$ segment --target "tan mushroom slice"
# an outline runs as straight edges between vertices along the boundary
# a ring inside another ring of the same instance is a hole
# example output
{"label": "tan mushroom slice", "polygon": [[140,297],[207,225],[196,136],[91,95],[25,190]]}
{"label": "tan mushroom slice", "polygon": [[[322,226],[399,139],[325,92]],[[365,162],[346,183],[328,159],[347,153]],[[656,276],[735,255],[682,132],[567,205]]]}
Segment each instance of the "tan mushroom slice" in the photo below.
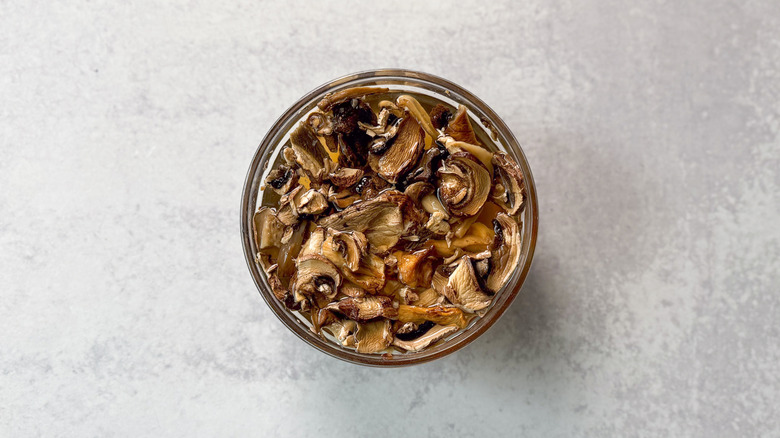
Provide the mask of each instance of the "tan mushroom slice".
{"label": "tan mushroom slice", "polygon": [[322,328],[326,326],[330,325],[338,321],[339,319],[334,313],[327,309],[322,309],[312,310],[311,316],[312,326],[313,324],[312,330],[314,333],[319,334]]}
{"label": "tan mushroom slice", "polygon": [[492,195],[494,202],[504,208],[508,214],[513,215],[520,211],[524,204],[525,192],[525,187],[522,172],[517,163],[505,154],[500,152],[493,155],[492,161],[495,166],[493,180],[494,185]]}
{"label": "tan mushroom slice", "polygon": [[435,140],[439,135],[439,134],[434,127],[428,114],[423,108],[421,104],[414,97],[407,95],[397,97],[396,102],[399,107],[403,107],[418,123],[423,130]]}
{"label": "tan mushroom slice", "polygon": [[393,340],[393,335],[391,331],[392,322],[386,319],[358,325],[357,333],[355,333],[356,349],[357,353],[375,353],[380,352],[389,347]]}
{"label": "tan mushroom slice", "polygon": [[421,307],[401,304],[397,310],[397,320],[404,323],[410,322],[421,324],[426,321],[430,321],[437,324],[446,325],[454,325],[460,328],[465,328],[468,324],[468,319],[460,308],[439,306],[429,307]]}
{"label": "tan mushroom slice", "polygon": [[384,287],[386,282],[385,265],[383,259],[373,254],[363,254],[357,270],[353,272],[348,269],[342,269],[343,275],[352,282],[370,293],[374,293],[380,290]]}
{"label": "tan mushroom slice", "polygon": [[349,281],[345,281],[340,288],[340,292],[347,296],[354,298],[361,298],[366,296],[366,291],[359,286]]}
{"label": "tan mushroom slice", "polygon": [[358,231],[348,232],[344,232],[328,229],[325,234],[321,247],[321,253],[338,267],[342,266],[350,271],[354,272],[359,269],[361,258],[367,251],[368,245],[368,241],[364,234]]}
{"label": "tan mushroom slice", "polygon": [[351,189],[344,189],[340,190],[334,186],[330,186],[327,199],[337,207],[340,209],[344,209],[349,206],[362,199],[360,195],[356,193]]}
{"label": "tan mushroom slice", "polygon": [[404,194],[408,197],[414,202],[416,206],[422,208],[422,199],[426,196],[434,193],[436,189],[434,186],[429,183],[425,182],[415,182],[406,187]]}
{"label": "tan mushroom slice", "polygon": [[408,117],[402,120],[396,135],[393,139],[391,146],[380,157],[372,153],[369,157],[369,163],[374,171],[380,176],[389,182],[394,184],[397,182],[416,166],[424,150],[424,138],[425,132],[415,120],[414,118]]}
{"label": "tan mushroom slice", "polygon": [[298,182],[298,175],[295,170],[285,165],[281,165],[276,169],[271,170],[265,180],[265,183],[271,187],[274,191],[280,195],[283,195],[291,190]]}
{"label": "tan mushroom slice", "polygon": [[392,345],[408,351],[415,352],[420,351],[426,348],[458,330],[458,327],[454,326],[445,326],[437,325],[430,329],[424,334],[412,340],[407,341],[396,338],[393,340]]}
{"label": "tan mushroom slice", "polygon": [[328,207],[328,203],[325,196],[319,191],[314,189],[310,189],[306,191],[300,190],[293,196],[292,203],[293,209],[298,216],[306,214],[309,215],[317,215],[325,211]]}
{"label": "tan mushroom slice", "polygon": [[[448,265],[440,265],[434,272],[431,285],[432,289],[442,296],[445,296],[445,291],[449,281],[449,276],[454,269],[449,267]],[[422,305],[421,303],[416,305]]]}
{"label": "tan mushroom slice", "polygon": [[327,309],[333,310],[339,312],[348,318],[360,322],[366,322],[378,318],[395,318],[398,314],[398,310],[393,307],[393,301],[389,297],[383,296],[368,296],[361,298],[355,298],[349,297],[328,305]]}
{"label": "tan mushroom slice", "polygon": [[[418,293],[418,299],[409,304],[420,307],[428,307],[433,305],[440,304],[444,299],[443,295],[436,292],[433,288],[430,288]],[[442,292],[446,284],[447,279],[445,277],[444,281],[444,285],[442,287]]]}
{"label": "tan mushroom slice", "polygon": [[493,174],[493,166],[492,162],[494,153],[490,151],[482,146],[472,144],[454,140],[452,137],[446,136],[441,139],[448,152],[453,153],[460,151],[464,151],[472,154],[485,165],[489,173]]}
{"label": "tan mushroom slice", "polygon": [[290,135],[290,140],[295,156],[296,161],[311,179],[312,181],[321,182],[325,177],[335,166],[333,162],[319,140],[309,127],[302,122]]}
{"label": "tan mushroom slice", "polygon": [[459,105],[458,109],[454,116],[449,121],[448,125],[444,130],[444,134],[450,136],[456,140],[476,145],[480,144],[476,137],[475,133],[470,121],[467,108],[463,105]]}
{"label": "tan mushroom slice", "polygon": [[489,306],[493,298],[485,293],[481,289],[473,267],[471,259],[467,256],[463,256],[460,260],[457,267],[449,277],[447,285],[444,289],[444,295],[455,305],[468,312],[475,312],[483,309]]}
{"label": "tan mushroom slice", "polygon": [[458,152],[447,157],[437,172],[437,182],[441,201],[450,214],[457,217],[472,216],[477,214],[487,199],[491,186],[491,175],[482,163],[471,154],[466,152]]}
{"label": "tan mushroom slice", "polygon": [[300,248],[300,253],[296,256],[300,258],[309,255],[321,255],[323,243],[325,239],[325,229],[321,227],[316,227],[310,234],[307,240],[303,244]]}
{"label": "tan mushroom slice", "polygon": [[354,335],[358,328],[357,322],[347,319],[335,321],[323,328],[334,336],[343,346],[354,346],[355,342]]}
{"label": "tan mushroom slice", "polygon": [[350,187],[356,185],[364,175],[364,171],[360,169],[341,167],[330,174],[329,177],[330,181],[337,187],[342,188]]}
{"label": "tan mushroom slice", "polygon": [[386,191],[372,199],[356,203],[341,211],[320,219],[319,223],[322,227],[327,227],[342,231],[358,231],[364,233],[370,244],[370,251],[381,253],[386,251],[398,242],[404,228],[404,223],[397,195],[404,195],[399,192]]}
{"label": "tan mushroom slice", "polygon": [[258,251],[263,251],[272,248],[276,248],[280,247],[283,234],[284,234],[285,226],[282,222],[278,220],[274,211],[267,207],[262,207],[253,215],[254,231],[254,236]]}
{"label": "tan mushroom slice", "polygon": [[504,213],[499,213],[494,221],[495,239],[490,260],[490,265],[491,271],[487,277],[486,288],[493,292],[498,292],[506,283],[514,271],[519,261],[521,249],[521,241],[520,228],[516,220],[510,216]]}
{"label": "tan mushroom slice", "polygon": [[296,258],[296,270],[293,285],[293,293],[296,294],[296,301],[300,301],[297,296],[313,297],[318,293],[327,298],[331,299],[335,297],[341,282],[341,276],[338,269],[329,261],[325,257],[315,254],[311,254]]}
{"label": "tan mushroom slice", "polygon": [[295,226],[288,226],[285,231],[285,236],[281,245],[277,261],[278,265],[278,274],[285,282],[292,276],[295,269],[295,258],[299,256],[304,237],[308,227],[308,222],[304,222]]}
{"label": "tan mushroom slice", "polygon": [[324,111],[328,111],[335,105],[356,98],[361,98],[373,94],[387,93],[389,90],[388,88],[374,87],[354,87],[327,94],[318,104],[318,108]]}
{"label": "tan mushroom slice", "polygon": [[398,277],[401,282],[411,287],[421,287],[430,285],[433,272],[433,260],[429,257],[431,253],[431,248],[420,250],[411,253],[403,251],[397,251],[392,254],[397,258]]}

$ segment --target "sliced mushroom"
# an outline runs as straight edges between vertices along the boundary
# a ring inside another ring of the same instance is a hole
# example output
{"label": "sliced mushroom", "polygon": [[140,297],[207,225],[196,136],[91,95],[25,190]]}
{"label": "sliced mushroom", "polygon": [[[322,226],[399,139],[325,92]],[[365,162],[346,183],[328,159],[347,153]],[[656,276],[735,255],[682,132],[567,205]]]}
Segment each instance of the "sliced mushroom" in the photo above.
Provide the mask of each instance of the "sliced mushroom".
{"label": "sliced mushroom", "polygon": [[437,172],[439,197],[447,210],[451,215],[460,217],[476,215],[487,199],[491,185],[491,177],[484,165],[471,154],[466,152],[458,152],[447,157]]}
{"label": "sliced mushroom", "polygon": [[345,281],[340,288],[340,292],[347,296],[355,298],[361,298],[366,295],[366,291],[359,286],[349,281]]}
{"label": "sliced mushroom", "polygon": [[477,145],[454,140],[452,137],[445,136],[440,139],[449,153],[455,153],[460,151],[464,151],[472,154],[486,167],[489,173],[493,174],[493,166],[492,161],[494,153],[490,151],[482,146]]}
{"label": "sliced mushroom", "polygon": [[340,343],[345,346],[354,346],[355,342],[354,335],[358,328],[357,322],[346,319],[344,320],[338,320],[323,328],[324,328],[340,341]]}
{"label": "sliced mushroom", "polygon": [[418,324],[428,321],[443,325],[454,325],[460,328],[465,328],[468,323],[468,318],[464,315],[463,311],[455,307],[433,306],[435,307],[421,307],[401,304],[397,310],[397,320],[404,323],[411,322]]}
{"label": "sliced mushroom", "polygon": [[312,131],[318,135],[323,136],[330,136],[333,132],[334,124],[332,116],[328,114],[314,111],[307,119],[307,122]]}
{"label": "sliced mushroom", "polygon": [[357,201],[362,199],[360,195],[355,193],[352,189],[344,189],[340,190],[334,186],[330,186],[327,199],[335,205],[340,209],[343,209],[351,205]]}
{"label": "sliced mushroom", "polygon": [[[436,292],[433,288],[428,288],[423,291],[418,293],[418,298],[409,304],[420,307],[428,307],[434,305],[439,304],[443,301],[444,297],[440,294]],[[444,287],[446,287],[446,283],[447,279],[445,277],[444,282]]]}
{"label": "sliced mushroom", "polygon": [[293,209],[297,214],[298,216],[306,214],[311,215],[316,215],[325,211],[328,207],[328,203],[325,196],[319,191],[314,189],[310,189],[307,191],[298,191],[292,200]]}
{"label": "sliced mushroom", "polygon": [[362,324],[358,324],[358,328],[355,334],[356,350],[359,353],[376,353],[384,350],[389,347],[393,340],[393,335],[391,331],[391,321],[386,319]]}
{"label": "sliced mushroom", "polygon": [[309,234],[308,238],[305,242],[300,248],[300,252],[296,257],[301,257],[311,255],[321,255],[323,243],[325,239],[325,229],[321,227],[317,227]]}
{"label": "sliced mushroom", "polygon": [[433,272],[433,260],[429,258],[431,252],[430,248],[409,253],[402,251],[397,251],[394,254],[398,261],[397,263],[399,279],[401,282],[411,287],[421,287],[430,285]]}
{"label": "sliced mushroom", "polygon": [[497,292],[505,285],[509,278],[515,270],[519,261],[521,249],[521,241],[520,228],[516,220],[507,214],[499,213],[494,221],[495,239],[490,260],[490,266],[492,270],[487,277],[486,288],[493,292]]}
{"label": "sliced mushroom", "polygon": [[446,128],[449,122],[452,117],[452,114],[449,108],[441,104],[436,104],[431,110],[429,115],[434,128],[438,129],[442,129]]}
{"label": "sliced mushroom", "polygon": [[359,99],[354,98],[348,101],[333,106],[334,133],[336,137],[340,154],[338,158],[339,164],[344,167],[359,168],[365,166],[368,150],[368,146],[372,139],[366,132],[359,128],[361,122],[367,124],[375,124],[376,116],[368,104]]}
{"label": "sliced mushroom", "polygon": [[480,144],[477,139],[469,117],[467,108],[463,105],[459,105],[458,109],[454,116],[449,121],[448,125],[444,130],[444,134],[450,136],[456,140],[476,145]]}
{"label": "sliced mushroom", "polygon": [[360,194],[363,200],[369,200],[374,198],[391,185],[385,180],[376,175],[371,175],[369,176],[365,176],[360,180],[355,188],[355,191]]}
{"label": "sliced mushroom", "polygon": [[416,182],[406,187],[404,194],[412,200],[417,206],[422,208],[422,199],[426,196],[435,192],[435,187],[429,183],[425,182]]}
{"label": "sliced mushroom", "polygon": [[[279,251],[279,255],[277,260],[278,268],[278,275],[286,281],[293,275],[295,268],[295,260],[301,250],[305,232],[307,231],[308,226],[308,222],[304,222],[295,226],[288,226],[285,231],[285,236]],[[289,230],[289,237],[287,232]]]}
{"label": "sliced mushroom", "polygon": [[258,251],[262,251],[276,247],[280,247],[283,234],[284,234],[285,226],[282,222],[278,220],[274,211],[267,207],[262,207],[253,215],[254,229],[254,236]]}
{"label": "sliced mushroom", "polygon": [[447,216],[443,213],[437,211],[429,216],[429,220],[425,223],[425,228],[429,230],[433,235],[437,236],[441,236],[445,235],[450,232],[450,225],[447,221]]}
{"label": "sliced mushroom", "polygon": [[341,167],[330,174],[329,177],[330,181],[337,187],[342,188],[350,187],[358,183],[365,173],[360,169]]}
{"label": "sliced mushroom", "polygon": [[302,122],[290,135],[290,139],[293,150],[295,154],[295,160],[313,181],[317,182],[321,182],[324,178],[335,166],[319,140],[310,129]]}
{"label": "sliced mushroom", "polygon": [[390,90],[388,88],[374,87],[354,87],[326,94],[318,104],[318,108],[324,111],[328,111],[335,105],[356,98],[361,98],[373,94],[386,93]]}
{"label": "sliced mushroom", "polygon": [[397,133],[392,142],[392,145],[380,156],[373,154],[369,156],[369,163],[374,171],[380,176],[389,182],[394,184],[397,182],[416,166],[424,150],[424,138],[425,132],[415,120],[414,118],[408,117],[402,120]]}
{"label": "sliced mushroom", "polygon": [[284,304],[287,308],[292,309],[300,308],[296,305],[291,292],[282,283],[277,274],[274,269],[274,271],[268,273],[267,277],[269,285],[275,297]]}
{"label": "sliced mushroom", "polygon": [[294,188],[289,192],[282,196],[279,203],[279,209],[276,216],[278,220],[279,220],[287,226],[293,226],[299,222],[297,210],[293,207],[293,199],[304,191],[304,187],[299,185]]}
{"label": "sliced mushroom", "polygon": [[354,272],[358,270],[362,256],[367,253],[368,241],[364,234],[358,231],[350,232],[341,232],[336,230],[328,229],[325,234],[321,247],[321,253],[338,267],[343,266],[350,271]]}
{"label": "sliced mushroom", "polygon": [[312,330],[314,333],[319,334],[322,327],[333,324],[339,320],[334,313],[327,309],[318,309],[311,312]]}
{"label": "sliced mushroom", "polygon": [[434,127],[428,114],[414,97],[407,95],[401,95],[396,100],[397,105],[404,108],[418,123],[426,133],[435,139],[439,136],[439,134]]}
{"label": "sliced mushroom", "polygon": [[419,300],[419,296],[411,287],[405,286],[398,290],[398,294],[400,297],[402,302],[406,304],[410,304],[415,301]]}
{"label": "sliced mushroom", "polygon": [[424,152],[417,168],[408,174],[404,181],[408,184],[419,182],[433,182],[435,174],[441,164],[442,161],[448,153],[446,149],[442,149],[438,147],[432,147]]}
{"label": "sliced mushroom", "polygon": [[471,259],[467,256],[463,256],[460,260],[457,267],[449,277],[447,285],[444,289],[444,294],[450,302],[468,312],[475,312],[483,309],[490,305],[492,297],[484,293],[481,289],[473,267]]}
{"label": "sliced mushroom", "polygon": [[345,277],[360,287],[371,293],[378,291],[384,287],[386,282],[385,265],[383,259],[373,254],[363,254],[361,258],[357,270],[353,272],[347,269],[342,270]]}
{"label": "sliced mushroom", "polygon": [[412,340],[406,341],[396,337],[391,344],[408,351],[415,352],[420,351],[428,347],[434,343],[457,331],[459,327],[453,326],[444,326],[438,325],[431,328],[424,334]]}
{"label": "sliced mushroom", "polygon": [[393,302],[391,298],[384,296],[368,296],[361,298],[355,298],[349,297],[328,305],[327,309],[338,311],[350,319],[360,322],[366,322],[380,317],[387,318],[395,318],[398,314],[398,310],[393,306]]}
{"label": "sliced mushroom", "polygon": [[295,280],[293,284],[293,293],[307,297],[313,297],[318,293],[329,299],[333,299],[337,294],[339,285],[341,284],[341,276],[337,268],[323,256],[315,254],[310,254],[297,258],[296,265]]}
{"label": "sliced mushroom", "polygon": [[271,170],[265,180],[266,184],[272,187],[273,190],[280,195],[283,195],[291,190],[298,182],[298,176],[294,169],[283,165],[278,168]]}
{"label": "sliced mushroom", "polygon": [[524,206],[525,188],[524,181],[521,169],[516,162],[503,153],[500,152],[493,155],[492,161],[495,167],[494,171],[492,196],[495,203],[504,208],[508,214],[513,215],[517,213]]}
{"label": "sliced mushroom", "polygon": [[383,253],[398,242],[404,227],[403,218],[399,204],[397,195],[404,196],[398,192],[387,191],[372,199],[354,204],[341,211],[328,216],[319,221],[319,225],[342,231],[359,231],[365,234],[370,244],[370,250],[376,253]]}

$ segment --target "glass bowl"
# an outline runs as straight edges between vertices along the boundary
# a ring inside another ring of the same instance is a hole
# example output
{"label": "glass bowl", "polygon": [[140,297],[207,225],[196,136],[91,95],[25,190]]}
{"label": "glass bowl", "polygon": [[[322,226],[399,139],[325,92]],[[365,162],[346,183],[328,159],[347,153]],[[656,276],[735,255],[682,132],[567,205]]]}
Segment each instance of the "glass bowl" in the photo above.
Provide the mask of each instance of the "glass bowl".
{"label": "glass bowl", "polygon": [[[241,201],[241,234],[246,261],[253,279],[263,299],[280,321],[301,339],[321,352],[342,360],[361,365],[384,367],[404,366],[423,363],[446,356],[469,344],[490,328],[506,310],[517,295],[529,271],[535,248],[538,226],[538,207],[536,190],[530,167],[520,146],[508,127],[492,109],[472,93],[449,81],[429,74],[401,69],[384,69],[355,73],[331,81],[304,95],[279,117],[258,147],[251,162],[246,178]],[[273,295],[262,269],[255,259],[257,252],[252,232],[253,214],[259,205],[260,186],[285,141],[297,122],[309,113],[326,93],[357,86],[385,86],[394,91],[402,91],[430,96],[455,108],[461,103],[468,108],[472,124],[490,134],[496,147],[513,157],[523,171],[527,194],[526,204],[520,218],[522,222],[521,256],[517,268],[505,286],[495,295],[492,303],[482,318],[474,318],[468,326],[420,352],[373,354],[360,353],[342,346],[337,342],[314,333],[308,320],[299,314],[289,310]]]}

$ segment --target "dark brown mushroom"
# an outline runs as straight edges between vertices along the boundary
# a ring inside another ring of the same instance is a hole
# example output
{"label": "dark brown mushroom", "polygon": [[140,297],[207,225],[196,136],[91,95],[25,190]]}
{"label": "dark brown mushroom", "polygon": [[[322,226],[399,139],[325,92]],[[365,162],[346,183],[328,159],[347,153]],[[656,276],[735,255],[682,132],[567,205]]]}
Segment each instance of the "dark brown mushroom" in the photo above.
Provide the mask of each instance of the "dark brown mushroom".
{"label": "dark brown mushroom", "polygon": [[410,172],[404,180],[407,185],[410,185],[417,182],[433,182],[434,180],[435,174],[441,164],[442,161],[447,153],[446,150],[438,147],[434,147],[424,151],[424,152],[417,168]]}
{"label": "dark brown mushroom", "polygon": [[363,200],[369,200],[374,198],[391,185],[388,182],[376,175],[367,175],[360,180],[355,188],[355,191],[360,194]]}
{"label": "dark brown mushroom", "polygon": [[446,128],[452,116],[450,109],[442,104],[436,104],[431,110],[430,114],[430,118],[434,128],[441,130]]}
{"label": "dark brown mushroom", "polygon": [[498,152],[493,155],[492,162],[494,166],[493,186],[492,195],[494,202],[506,210],[508,214],[513,215],[520,211],[524,204],[525,190],[523,175],[521,170],[517,163],[504,153]]}
{"label": "dark brown mushroom", "polygon": [[493,292],[498,292],[507,282],[509,278],[515,270],[519,261],[521,249],[521,241],[520,228],[516,220],[512,217],[504,213],[499,213],[494,221],[495,239],[492,250],[492,255],[490,259],[490,265],[491,271],[487,278],[486,285],[487,289]]}
{"label": "dark brown mushroom", "polygon": [[363,323],[378,318],[395,318],[398,314],[398,310],[393,306],[393,302],[391,298],[386,296],[368,296],[361,298],[355,298],[349,297],[328,305],[327,309],[338,311],[350,319]]}
{"label": "dark brown mushroom", "polygon": [[360,129],[360,123],[371,124],[376,123],[376,116],[368,104],[358,98],[350,100],[333,106],[334,133],[336,136],[340,154],[338,160],[341,167],[360,168],[365,165],[368,152],[368,146],[372,139],[364,130]]}
{"label": "dark brown mushroom", "polygon": [[380,176],[389,182],[394,184],[397,182],[416,166],[424,150],[424,140],[425,132],[416,121],[414,118],[408,117],[403,119],[398,129],[396,136],[392,139],[392,145],[380,157],[372,153],[369,157],[369,163],[374,171]]}
{"label": "dark brown mushroom", "polygon": [[487,199],[491,186],[491,175],[483,164],[470,153],[462,151],[450,155],[443,163],[437,172],[437,182],[439,193],[439,198],[451,215],[459,217],[473,216],[477,214]]}
{"label": "dark brown mushroom", "polygon": [[480,144],[476,137],[475,132],[471,124],[467,108],[463,105],[459,105],[458,109],[454,116],[449,121],[448,126],[443,130],[444,134],[450,136],[456,140],[476,145]]}

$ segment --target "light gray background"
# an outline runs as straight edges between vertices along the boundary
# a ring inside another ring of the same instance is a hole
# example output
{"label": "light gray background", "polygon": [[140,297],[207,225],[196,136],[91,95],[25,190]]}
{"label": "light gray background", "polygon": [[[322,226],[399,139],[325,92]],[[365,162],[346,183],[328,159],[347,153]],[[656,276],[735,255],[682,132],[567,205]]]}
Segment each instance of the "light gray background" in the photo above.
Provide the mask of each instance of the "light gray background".
{"label": "light gray background", "polygon": [[[451,3],[333,2],[163,2],[159,3],[0,1],[0,436],[535,436],[554,437],[649,436],[780,436],[780,49],[780,1],[548,1]],[[504,317],[481,339],[450,357],[423,366],[391,370],[362,368],[325,357],[293,336],[261,301],[245,266],[239,236],[239,202],[244,175],[257,144],[279,114],[297,98],[327,80],[353,71],[387,66],[418,69],[448,78],[480,96],[504,118],[525,147],[538,187],[541,222],[536,257],[523,292]]]}

